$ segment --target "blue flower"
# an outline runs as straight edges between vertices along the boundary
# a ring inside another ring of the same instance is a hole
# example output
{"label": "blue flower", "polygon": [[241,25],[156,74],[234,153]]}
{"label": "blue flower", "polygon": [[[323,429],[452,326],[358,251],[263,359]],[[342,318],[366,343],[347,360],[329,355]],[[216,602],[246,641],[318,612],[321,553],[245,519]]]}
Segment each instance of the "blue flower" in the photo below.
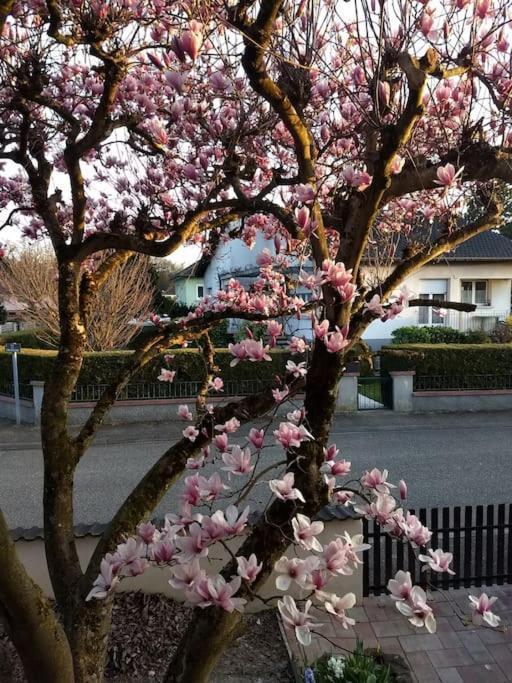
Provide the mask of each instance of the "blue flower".
{"label": "blue flower", "polygon": [[305,683],[315,683],[315,678],[313,670],[309,667],[307,667],[304,672],[304,677]]}

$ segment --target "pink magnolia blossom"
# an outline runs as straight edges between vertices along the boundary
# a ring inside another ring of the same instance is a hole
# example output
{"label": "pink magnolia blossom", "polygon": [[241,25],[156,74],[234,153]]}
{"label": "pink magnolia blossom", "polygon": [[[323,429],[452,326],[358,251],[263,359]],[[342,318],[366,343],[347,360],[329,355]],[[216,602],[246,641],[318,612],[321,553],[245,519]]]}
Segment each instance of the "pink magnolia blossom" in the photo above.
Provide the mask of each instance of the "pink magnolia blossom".
{"label": "pink magnolia blossom", "polygon": [[283,389],[273,389],[272,392],[273,397],[276,402],[276,403],[280,403],[284,401],[288,396],[290,392],[288,386],[284,385]]}
{"label": "pink magnolia blossom", "polygon": [[205,461],[205,456],[204,454],[196,458],[188,458],[186,464],[186,468],[190,470],[196,470],[200,469],[204,467]]}
{"label": "pink magnolia blossom", "polygon": [[440,573],[447,573],[453,575],[456,573],[448,567],[453,559],[453,553],[445,552],[441,549],[433,550],[428,548],[428,555],[421,554],[418,556],[418,560],[426,564],[422,568],[423,572],[429,568]]}
{"label": "pink magnolia blossom", "polygon": [[318,622],[308,615],[312,604],[309,599],[305,604],[304,612],[301,612],[297,607],[294,599],[290,595],[285,595],[283,599],[278,601],[278,608],[285,627],[289,630],[294,630],[297,639],[302,645],[307,646],[311,644],[311,628],[319,626]]}
{"label": "pink magnolia blossom", "polygon": [[321,591],[317,591],[316,596],[323,604],[325,610],[334,616],[340,621],[343,628],[347,629],[355,624],[355,619],[348,617],[345,611],[354,607],[356,603],[356,597],[354,593],[347,593],[341,598],[334,594]]}
{"label": "pink magnolia blossom", "polygon": [[195,442],[196,439],[199,434],[199,430],[193,426],[191,425],[184,429],[182,433],[185,438],[190,440],[191,442]]}
{"label": "pink magnolia blossom", "polygon": [[378,316],[381,317],[385,316],[386,312],[382,305],[380,296],[376,293],[370,300],[370,301],[365,304],[365,309]]}
{"label": "pink magnolia blossom", "polygon": [[401,500],[407,500],[408,490],[406,482],[402,479],[399,482],[398,486],[399,490],[399,493]]}
{"label": "pink magnolia blossom", "polygon": [[296,337],[297,336],[292,336],[292,337],[288,344],[288,347],[291,353],[296,354],[301,354],[306,352],[309,347],[307,343],[304,339]]}
{"label": "pink magnolia blossom", "polygon": [[278,499],[285,500],[298,500],[305,502],[303,494],[296,488],[294,488],[294,473],[289,472],[281,479],[270,480],[268,483],[271,490]]}
{"label": "pink magnolia blossom", "polygon": [[347,346],[348,346],[349,342],[344,336],[342,332],[336,327],[336,331],[329,333],[324,340],[326,348],[329,353],[337,353]]}
{"label": "pink magnolia blossom", "polygon": [[140,538],[144,543],[149,544],[154,541],[156,532],[156,527],[150,522],[140,524],[137,528],[137,533]]}
{"label": "pink magnolia blossom", "polygon": [[267,332],[271,338],[270,346],[273,347],[276,345],[278,336],[281,336],[283,330],[283,326],[275,320],[271,320],[267,322]]}
{"label": "pink magnolia blossom", "polygon": [[273,432],[276,439],[285,449],[298,448],[303,441],[315,438],[308,431],[303,425],[298,426],[289,422],[281,422],[278,429]]}
{"label": "pink magnolia blossom", "polygon": [[150,553],[151,559],[157,564],[167,565],[175,558],[176,552],[176,548],[175,544],[168,540],[163,540],[155,543],[151,546]]}
{"label": "pink magnolia blossom", "polygon": [[208,387],[209,389],[214,391],[219,392],[223,391],[224,382],[223,381],[220,377],[216,377],[209,381]]}
{"label": "pink magnolia blossom", "polygon": [[93,583],[93,587],[87,596],[85,601],[89,601],[93,598],[100,599],[106,598],[108,594],[120,581],[119,577],[115,575],[114,569],[111,563],[105,558],[100,562],[100,573]]}
{"label": "pink magnolia blossom", "polygon": [[302,514],[297,514],[292,520],[292,525],[295,541],[304,548],[308,550],[322,552],[323,548],[316,536],[322,533],[324,529],[324,524],[320,521],[311,522],[310,518]]}
{"label": "pink magnolia blossom", "polygon": [[329,321],[326,319],[319,323],[314,322],[314,332],[315,338],[320,339],[324,339],[328,333],[329,329]]}
{"label": "pink magnolia blossom", "polygon": [[454,167],[450,162],[444,166],[438,168],[437,173],[437,179],[438,184],[448,187],[452,186],[458,178],[459,178],[463,171],[464,167],[461,167],[457,173]]}
{"label": "pink magnolia blossom", "polygon": [[157,379],[160,381],[171,382],[173,382],[174,378],[176,374],[176,371],[172,371],[164,368],[161,368],[160,374]]}
{"label": "pink magnolia blossom", "polygon": [[392,600],[399,601],[403,601],[408,600],[412,589],[412,584],[410,572],[399,570],[395,575],[394,579],[390,579],[388,582],[387,587],[391,594],[390,596]]}
{"label": "pink magnolia blossom", "polygon": [[232,433],[236,432],[239,428],[241,423],[237,418],[234,417],[222,424],[215,425],[215,430],[224,433]]}
{"label": "pink magnolia blossom", "polygon": [[193,560],[187,563],[182,563],[171,567],[171,578],[169,579],[169,583],[174,589],[186,591],[192,587],[195,582],[205,576],[205,572],[200,567],[199,559],[195,558]]}
{"label": "pink magnolia blossom", "polygon": [[238,566],[237,573],[241,578],[249,583],[253,583],[261,571],[263,565],[262,563],[258,564],[256,556],[253,552],[248,559],[242,556],[236,557]]}
{"label": "pink magnolia blossom", "polygon": [[211,519],[217,524],[223,527],[228,536],[233,536],[241,534],[246,527],[249,514],[249,509],[248,505],[241,514],[235,505],[231,504],[224,510],[218,510],[212,515]]}
{"label": "pink magnolia blossom", "polygon": [[477,626],[485,625],[491,627],[497,627],[501,621],[500,617],[494,614],[490,609],[497,599],[496,597],[488,597],[486,593],[482,593],[478,598],[472,595],[468,595],[472,609],[472,622]]}
{"label": "pink magnolia blossom", "polygon": [[214,576],[203,577],[191,586],[197,596],[197,605],[202,608],[213,606],[220,607],[228,612],[239,611],[243,611],[243,607],[247,601],[241,598],[233,598],[234,594],[239,590],[241,583],[241,578],[237,576],[233,578],[228,582],[219,574]]}
{"label": "pink magnolia blossom", "polygon": [[240,360],[248,360],[252,362],[265,361],[271,361],[270,355],[268,354],[269,346],[264,346],[263,342],[252,339],[246,339],[237,344],[229,344],[228,348],[231,354],[236,357],[231,361],[230,366],[236,366]]}
{"label": "pink magnolia blossom", "polygon": [[179,406],[178,411],[178,416],[182,419],[186,421],[189,421],[193,419],[193,416],[189,408],[186,404],[184,404]]}
{"label": "pink magnolia blossom", "polygon": [[379,469],[375,468],[370,471],[366,471],[361,478],[361,485],[367,489],[373,489],[379,493],[390,494],[390,488],[395,488],[395,486],[387,482],[388,472],[385,468],[382,472]]}
{"label": "pink magnolia blossom", "polygon": [[428,528],[424,526],[416,516],[408,512],[407,512],[404,520],[400,525],[407,539],[414,545],[420,547],[424,546],[431,540],[432,533]]}
{"label": "pink magnolia blossom", "polygon": [[227,433],[223,432],[214,436],[213,442],[216,447],[219,451],[223,453],[228,451],[229,445],[229,441]]}
{"label": "pink magnolia blossom", "polygon": [[255,428],[251,428],[248,437],[249,440],[256,449],[259,450],[263,447],[265,434],[264,430],[259,430]]}
{"label": "pink magnolia blossom", "polygon": [[425,627],[429,633],[435,633],[436,629],[436,621],[432,609],[427,604],[426,594],[422,588],[418,586],[413,586],[406,601],[395,601],[396,608],[405,616],[406,616],[411,624],[417,627]]}
{"label": "pink magnolia blossom", "polygon": [[283,556],[274,564],[274,571],[279,574],[275,582],[278,590],[287,591],[294,580],[301,588],[306,588],[310,583],[310,575],[311,571],[319,567],[319,558],[312,556],[305,559],[295,558],[288,558]]}
{"label": "pink magnolia blossom", "polygon": [[251,462],[251,454],[249,448],[242,449],[239,445],[234,445],[231,452],[226,452],[222,454],[222,459],[225,465],[222,469],[227,471],[232,474],[237,475],[241,475],[249,473],[254,469],[254,467]]}
{"label": "pink magnolia blossom", "polygon": [[176,539],[176,543],[177,547],[180,551],[180,562],[190,562],[195,558],[199,559],[208,555],[208,548],[201,527],[198,523],[192,523],[189,528],[187,536],[181,536]]}
{"label": "pink magnolia blossom", "polygon": [[392,162],[391,163],[391,172],[394,174],[399,174],[402,170],[405,163],[405,159],[399,155],[397,153],[393,158]]}
{"label": "pink magnolia blossom", "polygon": [[307,373],[306,362],[301,362],[297,364],[290,360],[288,360],[286,364],[286,370],[296,378],[305,377]]}

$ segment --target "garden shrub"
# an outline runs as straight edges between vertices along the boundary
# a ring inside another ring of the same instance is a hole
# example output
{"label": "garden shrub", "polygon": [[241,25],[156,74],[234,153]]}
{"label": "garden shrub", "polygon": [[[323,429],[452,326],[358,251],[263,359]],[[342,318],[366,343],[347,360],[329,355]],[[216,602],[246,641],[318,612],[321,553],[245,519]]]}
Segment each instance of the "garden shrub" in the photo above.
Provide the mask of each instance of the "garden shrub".
{"label": "garden shrub", "polygon": [[414,370],[417,375],[428,376],[440,375],[445,376],[494,375],[512,375],[512,344],[488,344],[423,344],[397,345],[384,346],[381,350],[381,367],[383,371]]}
{"label": "garden shrub", "polygon": [[393,344],[414,344],[418,343],[431,344],[467,343],[469,341],[465,333],[450,327],[438,326],[405,326],[392,331]]}
{"label": "garden shrub", "polygon": [[31,349],[51,349],[50,345],[41,340],[38,336],[38,330],[36,329],[28,328],[17,331],[7,332],[0,334],[0,349],[7,343],[12,342],[20,343],[23,347]]}

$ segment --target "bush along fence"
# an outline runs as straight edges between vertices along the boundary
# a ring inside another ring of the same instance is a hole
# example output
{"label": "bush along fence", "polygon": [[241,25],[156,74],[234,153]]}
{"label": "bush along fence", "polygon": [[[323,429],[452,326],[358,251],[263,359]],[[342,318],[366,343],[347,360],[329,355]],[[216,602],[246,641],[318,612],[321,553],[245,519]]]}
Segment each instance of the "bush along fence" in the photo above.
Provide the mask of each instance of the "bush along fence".
{"label": "bush along fence", "polygon": [[372,521],[363,520],[364,541],[372,544],[363,566],[363,595],[386,593],[386,577],[393,576],[399,570],[410,571],[413,584],[442,589],[512,583],[512,504],[507,504],[445,508],[420,509],[417,513],[422,523],[432,531],[431,548],[440,548],[453,554],[452,568],[455,575],[430,573],[427,584],[427,573],[420,572],[413,547],[382,532],[379,526]]}

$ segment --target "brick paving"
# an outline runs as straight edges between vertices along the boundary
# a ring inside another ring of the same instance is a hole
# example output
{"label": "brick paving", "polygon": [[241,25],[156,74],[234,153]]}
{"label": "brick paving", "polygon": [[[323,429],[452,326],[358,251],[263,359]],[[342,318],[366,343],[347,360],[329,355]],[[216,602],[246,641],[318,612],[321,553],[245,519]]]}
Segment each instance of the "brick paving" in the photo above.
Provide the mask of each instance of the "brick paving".
{"label": "brick paving", "polygon": [[[311,647],[306,650],[307,662],[312,662],[325,652],[340,652],[353,650],[358,639],[363,641],[366,647],[379,647],[385,652],[401,655],[410,665],[416,683],[498,683],[512,680],[512,586],[497,586],[479,589],[469,588],[434,593],[430,596],[437,619],[437,634],[429,634],[423,629],[416,629],[394,608],[391,600],[386,596],[365,598],[362,605],[353,609],[350,614],[358,621],[354,627],[344,630],[332,616],[322,629],[318,629],[325,637],[314,635]],[[496,597],[495,612],[501,616],[502,622],[499,629],[477,628],[463,620],[469,613],[468,593],[478,595],[481,591]],[[304,651],[297,643],[293,635],[287,632],[289,648],[297,662],[304,663]],[[325,612],[318,616],[319,621],[325,622]]]}

